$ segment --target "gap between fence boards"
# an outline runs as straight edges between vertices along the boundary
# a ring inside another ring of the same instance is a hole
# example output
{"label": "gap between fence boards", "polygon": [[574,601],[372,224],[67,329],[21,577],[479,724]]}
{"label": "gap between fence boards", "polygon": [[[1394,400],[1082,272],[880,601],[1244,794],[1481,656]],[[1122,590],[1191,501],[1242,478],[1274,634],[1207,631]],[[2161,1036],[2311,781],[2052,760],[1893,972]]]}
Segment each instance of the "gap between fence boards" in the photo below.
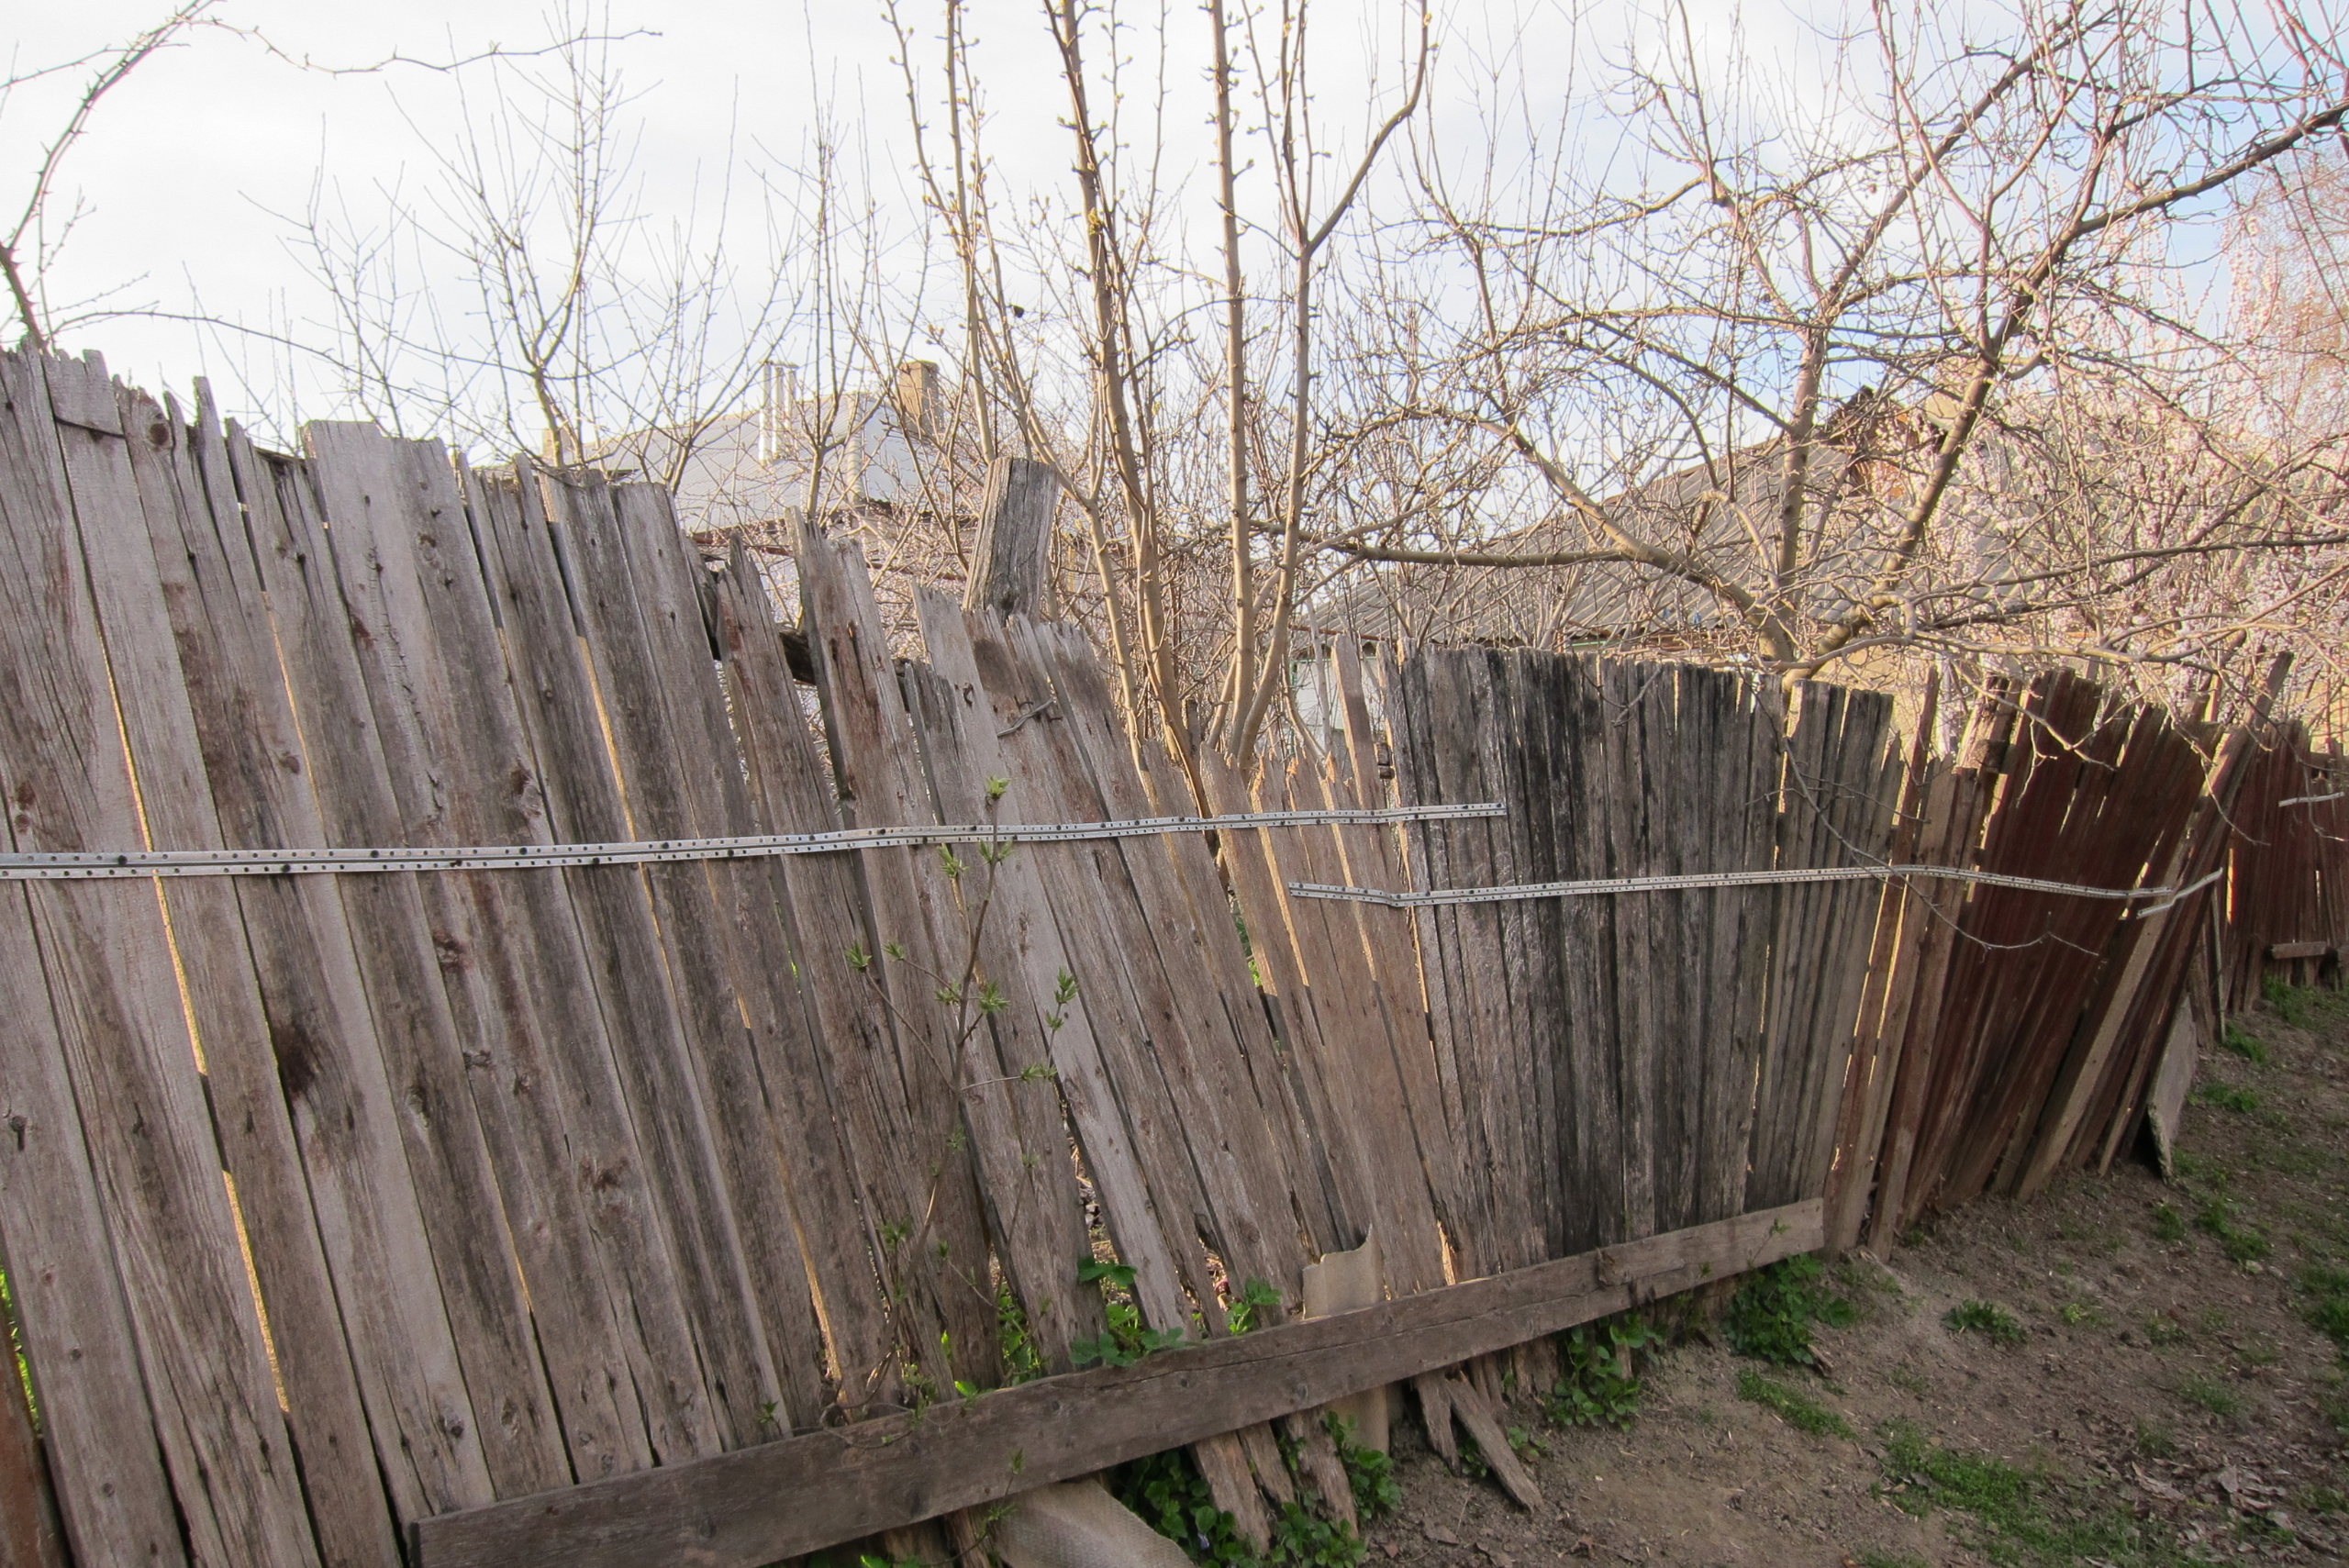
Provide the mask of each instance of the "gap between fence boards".
{"label": "gap between fence boards", "polygon": [[703,1568],[750,1568],[1085,1473],[1522,1343],[1823,1245],[1822,1204],[1817,1199],[1633,1241],[1350,1312],[1161,1352],[1130,1366],[1052,1377],[909,1414],[810,1434],[417,1522],[412,1529],[418,1568],[518,1568],[558,1562],[567,1568],[631,1568],[651,1562]]}

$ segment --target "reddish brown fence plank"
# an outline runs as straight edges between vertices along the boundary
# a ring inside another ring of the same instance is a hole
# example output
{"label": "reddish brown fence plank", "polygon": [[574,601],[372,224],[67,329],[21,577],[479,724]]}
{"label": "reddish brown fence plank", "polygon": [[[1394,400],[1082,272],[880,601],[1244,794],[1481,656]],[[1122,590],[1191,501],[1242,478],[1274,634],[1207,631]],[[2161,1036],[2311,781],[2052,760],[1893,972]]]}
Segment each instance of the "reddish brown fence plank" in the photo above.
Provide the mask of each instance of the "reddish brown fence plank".
{"label": "reddish brown fence plank", "polygon": [[19,1382],[0,1389],[0,1568],[64,1568],[67,1561],[45,1462]]}

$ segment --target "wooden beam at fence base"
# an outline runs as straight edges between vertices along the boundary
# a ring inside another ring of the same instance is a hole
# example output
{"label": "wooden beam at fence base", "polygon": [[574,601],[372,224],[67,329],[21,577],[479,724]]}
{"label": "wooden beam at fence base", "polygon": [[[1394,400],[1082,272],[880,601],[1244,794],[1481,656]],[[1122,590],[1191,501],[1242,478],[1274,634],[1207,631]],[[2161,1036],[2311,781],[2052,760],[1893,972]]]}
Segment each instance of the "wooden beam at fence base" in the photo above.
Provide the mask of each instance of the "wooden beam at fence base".
{"label": "wooden beam at fence base", "polygon": [[1822,1245],[1822,1203],[1814,1198],[1341,1314],[1160,1353],[1134,1365],[1049,1378],[909,1415],[858,1424],[420,1521],[412,1528],[418,1568],[517,1568],[558,1562],[567,1568],[634,1568],[648,1562],[689,1568],[751,1568],[1221,1433],[1520,1343]]}
{"label": "wooden beam at fence base", "polygon": [[2276,961],[2285,961],[2332,957],[2335,951],[2332,945],[2323,941],[2299,941],[2271,944],[2267,950],[2267,958]]}

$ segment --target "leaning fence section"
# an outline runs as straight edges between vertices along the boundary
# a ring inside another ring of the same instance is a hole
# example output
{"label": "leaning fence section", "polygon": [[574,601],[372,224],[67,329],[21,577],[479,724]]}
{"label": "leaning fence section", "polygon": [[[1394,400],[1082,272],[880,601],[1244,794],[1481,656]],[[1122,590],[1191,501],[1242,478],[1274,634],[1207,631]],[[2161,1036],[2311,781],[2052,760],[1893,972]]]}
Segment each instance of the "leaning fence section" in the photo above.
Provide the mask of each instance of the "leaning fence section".
{"label": "leaning fence section", "polygon": [[[1844,1087],[1830,1196],[1830,1239],[1889,1247],[1920,1219],[1988,1192],[2031,1196],[2066,1170],[2107,1170],[2147,1127],[2166,1146],[2200,1050],[2216,1043],[2224,1016],[2247,1005],[2263,984],[2338,977],[2344,861],[2339,752],[2315,750],[2303,726],[2258,716],[2231,734],[2177,723],[2160,710],[2120,700],[2079,677],[2057,672],[2021,683],[1992,680],[1967,717],[1956,756],[1932,755],[1933,701],[1920,717],[1903,783],[1895,855],[1959,874],[1887,881],[1856,1051]],[[2132,901],[2036,892],[1965,876],[2012,872],[2093,889],[2144,891]]]}

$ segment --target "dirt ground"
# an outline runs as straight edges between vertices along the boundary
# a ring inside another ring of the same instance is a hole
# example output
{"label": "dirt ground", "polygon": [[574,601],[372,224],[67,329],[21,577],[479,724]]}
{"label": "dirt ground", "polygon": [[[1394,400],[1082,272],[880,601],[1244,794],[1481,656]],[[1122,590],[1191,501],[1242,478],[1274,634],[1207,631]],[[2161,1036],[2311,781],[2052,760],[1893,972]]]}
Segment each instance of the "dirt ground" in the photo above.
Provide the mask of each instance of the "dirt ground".
{"label": "dirt ground", "polygon": [[[1987,1200],[1962,1210],[1883,1260],[1850,1259],[1830,1276],[1857,1309],[1850,1327],[1816,1330],[1825,1371],[1763,1368],[1698,1334],[1657,1358],[1629,1429],[1555,1427],[1525,1407],[1513,1417],[1548,1451],[1528,1455],[1550,1507],[1529,1516],[1488,1481],[1453,1475],[1428,1451],[1413,1420],[1396,1424],[1401,1509],[1369,1530],[1371,1558],[1417,1568],[1502,1568],[1597,1561],[1688,1564],[2154,1564],[2218,1561],[2335,1562],[2349,1546],[2349,1403],[2341,1352],[2309,1323],[2308,1270],[2349,1265],[2349,1007],[2336,993],[2301,992],[2240,1022],[2250,1041],[2205,1061],[2182,1131],[2177,1181],[2125,1162],[2109,1178],[2076,1177],[2029,1205]],[[2014,1345],[1945,1326],[1945,1314],[1966,1300],[2003,1307],[2024,1331]],[[1784,1393],[1783,1408],[1810,1407],[1816,1436],[1740,1392]]]}

